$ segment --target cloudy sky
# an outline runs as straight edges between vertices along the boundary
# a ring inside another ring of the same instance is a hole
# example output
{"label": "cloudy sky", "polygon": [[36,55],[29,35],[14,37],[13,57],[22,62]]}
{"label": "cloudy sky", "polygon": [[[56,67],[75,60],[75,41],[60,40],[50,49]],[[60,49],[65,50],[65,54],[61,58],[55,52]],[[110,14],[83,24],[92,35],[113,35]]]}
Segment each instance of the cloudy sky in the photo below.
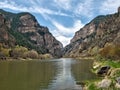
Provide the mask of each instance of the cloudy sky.
{"label": "cloudy sky", "polygon": [[117,12],[117,9],[120,5],[120,0],[0,0],[0,8],[5,10],[8,11],[15,13],[24,12],[29,12],[33,14],[36,18],[40,24],[40,25],[48,27],[50,31],[56,38],[57,39],[62,42],[64,46],[68,44],[69,43],[71,38],[73,37],[75,32],[79,30],[81,28],[91,20],[97,16],[100,15],[104,15],[113,13]]}

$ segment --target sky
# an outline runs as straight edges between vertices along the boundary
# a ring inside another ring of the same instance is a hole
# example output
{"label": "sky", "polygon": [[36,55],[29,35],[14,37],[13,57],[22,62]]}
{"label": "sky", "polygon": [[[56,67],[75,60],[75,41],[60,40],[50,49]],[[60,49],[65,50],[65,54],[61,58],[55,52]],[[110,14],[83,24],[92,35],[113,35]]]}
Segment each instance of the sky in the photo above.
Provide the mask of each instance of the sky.
{"label": "sky", "polygon": [[0,9],[3,9],[7,11],[15,13],[24,12],[29,12],[35,16],[40,25],[48,27],[50,32],[52,33],[55,38],[61,42],[62,42],[63,46],[65,46],[70,43],[70,41],[74,35],[76,31],[80,30],[84,25],[88,23],[94,18],[99,15],[103,15],[110,14],[117,12],[117,9],[120,5],[120,0],[0,0]]}

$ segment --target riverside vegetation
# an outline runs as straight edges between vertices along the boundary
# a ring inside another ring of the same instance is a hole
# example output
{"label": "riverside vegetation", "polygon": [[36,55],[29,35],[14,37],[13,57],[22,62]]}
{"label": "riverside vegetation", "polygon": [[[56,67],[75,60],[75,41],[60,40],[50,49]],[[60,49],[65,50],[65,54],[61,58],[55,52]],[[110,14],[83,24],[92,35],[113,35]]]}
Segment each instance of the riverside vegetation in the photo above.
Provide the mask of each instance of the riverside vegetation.
{"label": "riverside vegetation", "polygon": [[1,45],[0,50],[0,56],[2,60],[8,59],[9,61],[11,57],[11,59],[16,59],[17,61],[17,59],[21,60],[30,59],[44,59],[51,58],[53,57],[49,54],[38,54],[37,51],[33,50],[29,50],[25,47],[21,46],[16,45],[18,46],[15,46],[15,47],[11,49],[12,48],[3,48]]}
{"label": "riverside vegetation", "polygon": [[85,81],[86,85],[85,89],[86,87],[87,89],[85,90],[119,90],[120,88],[120,82],[119,84],[120,80],[119,82],[120,74],[120,61],[116,61],[110,60],[106,59],[108,60],[105,59],[101,61],[96,60],[98,61],[95,61],[93,67],[92,72],[97,74],[97,71],[101,68],[99,67],[105,66],[106,66],[106,65],[111,67],[111,69],[103,76],[97,77],[99,78],[95,80]]}

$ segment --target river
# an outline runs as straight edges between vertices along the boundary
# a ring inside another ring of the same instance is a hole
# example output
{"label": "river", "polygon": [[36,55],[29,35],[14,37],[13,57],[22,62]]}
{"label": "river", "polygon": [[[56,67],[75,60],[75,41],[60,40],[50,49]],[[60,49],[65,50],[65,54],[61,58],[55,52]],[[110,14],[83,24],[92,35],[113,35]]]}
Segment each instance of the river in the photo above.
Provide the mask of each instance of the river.
{"label": "river", "polygon": [[77,60],[69,58],[63,58],[59,59],[43,60],[19,61],[0,61],[0,90],[82,90],[82,89],[81,85],[78,85],[77,82],[82,82],[86,80],[95,79],[96,77],[90,70],[92,66],[93,61],[91,60]]}

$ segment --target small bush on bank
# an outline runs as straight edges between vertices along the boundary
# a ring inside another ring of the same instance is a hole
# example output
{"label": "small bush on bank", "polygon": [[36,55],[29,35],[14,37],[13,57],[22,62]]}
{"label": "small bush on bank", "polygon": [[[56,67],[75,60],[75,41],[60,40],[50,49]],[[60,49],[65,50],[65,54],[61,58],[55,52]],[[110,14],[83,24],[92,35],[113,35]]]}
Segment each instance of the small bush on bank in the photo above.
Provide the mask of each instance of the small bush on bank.
{"label": "small bush on bank", "polygon": [[24,53],[28,52],[28,49],[25,47],[20,46],[16,46],[16,47],[11,50],[10,49],[9,55],[10,53],[10,57],[17,58],[23,58],[24,57]]}
{"label": "small bush on bank", "polygon": [[102,57],[110,59],[120,59],[120,45],[115,45],[111,43],[110,44],[106,44],[104,48],[101,49],[99,53]]}
{"label": "small bush on bank", "polygon": [[40,54],[38,58],[41,59],[45,59],[52,58],[52,55],[48,54]]}
{"label": "small bush on bank", "polygon": [[25,53],[24,54],[24,58],[28,58],[37,59],[38,58],[38,54],[35,50],[31,50]]}

